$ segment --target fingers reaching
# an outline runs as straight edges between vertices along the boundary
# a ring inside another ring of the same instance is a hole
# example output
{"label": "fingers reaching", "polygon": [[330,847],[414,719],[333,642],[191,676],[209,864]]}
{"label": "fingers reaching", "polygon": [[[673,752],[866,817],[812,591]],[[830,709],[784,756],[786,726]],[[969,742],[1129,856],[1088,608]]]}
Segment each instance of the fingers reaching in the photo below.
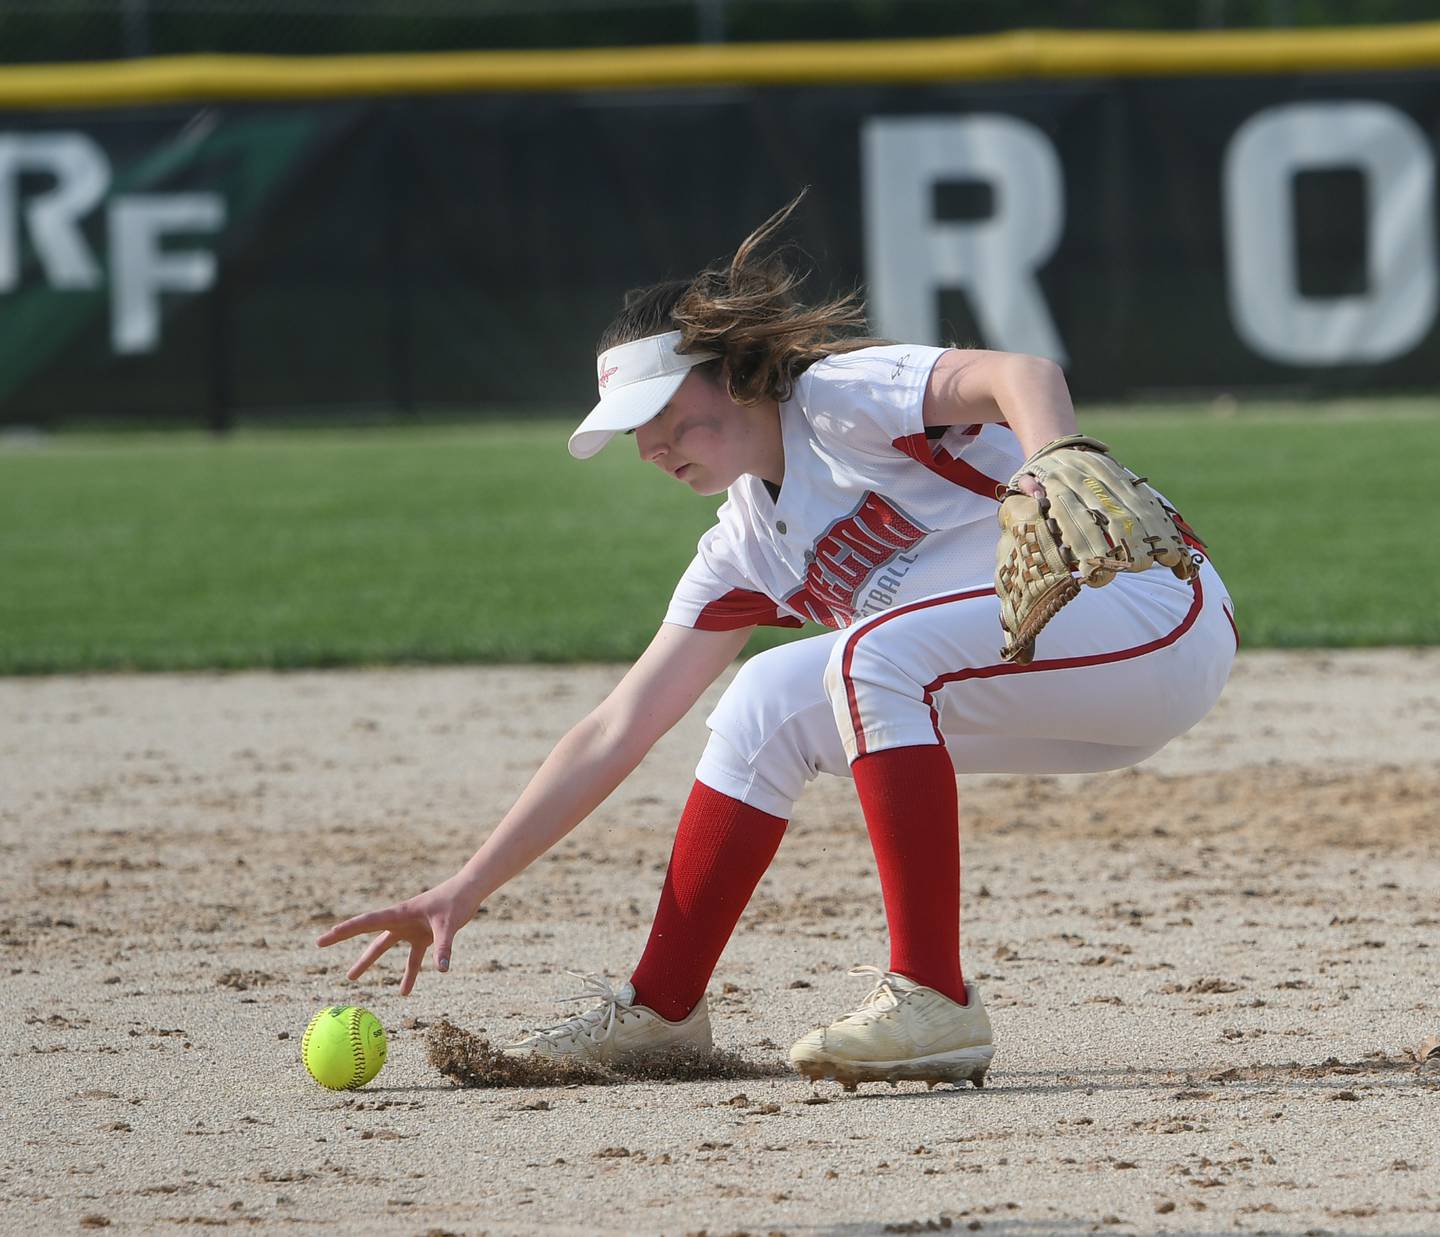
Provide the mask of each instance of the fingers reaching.
{"label": "fingers reaching", "polygon": [[408,996],[417,982],[428,949],[434,942],[436,966],[441,972],[449,970],[457,916],[450,895],[433,890],[381,910],[364,913],[335,924],[316,940],[322,947],[374,933],[346,974],[351,981],[359,979],[394,946],[405,944],[409,949],[401,983],[401,994]]}
{"label": "fingers reaching", "polygon": [[440,924],[434,927],[434,940],[436,967],[440,972],[447,972],[450,965],[450,957],[453,938],[453,932],[448,925]]}
{"label": "fingers reaching", "polygon": [[412,942],[400,989],[401,995],[406,997],[410,994],[419,975],[426,950],[426,945]]}
{"label": "fingers reaching", "polygon": [[392,933],[387,931],[380,934],[366,948],[347,973],[347,977],[352,980],[359,978],[373,963],[397,943],[399,939]]}
{"label": "fingers reaching", "polygon": [[392,907],[381,910],[369,912],[353,917],[333,926],[317,939],[317,946],[324,947],[350,939],[354,937],[389,928],[394,920],[396,908]]}

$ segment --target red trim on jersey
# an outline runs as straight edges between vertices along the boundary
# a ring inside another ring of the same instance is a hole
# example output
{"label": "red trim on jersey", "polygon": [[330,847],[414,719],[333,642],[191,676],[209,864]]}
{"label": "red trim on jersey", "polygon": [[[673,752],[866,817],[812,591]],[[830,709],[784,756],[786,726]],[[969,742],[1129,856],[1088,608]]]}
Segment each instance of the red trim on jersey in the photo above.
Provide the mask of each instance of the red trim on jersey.
{"label": "red trim on jersey", "polygon": [[923,466],[949,482],[990,500],[998,502],[1007,485],[987,476],[962,459],[952,456],[946,448],[933,445],[923,432],[892,440],[892,447],[915,460]]}
{"label": "red trim on jersey", "polygon": [[694,629],[710,631],[726,631],[754,625],[798,628],[803,626],[803,620],[781,614],[774,602],[763,594],[756,591],[734,588],[723,596],[708,603],[694,622]]}
{"label": "red trim on jersey", "polygon": [[[1108,653],[1034,661],[1026,665],[1004,662],[952,672],[938,677],[924,688],[924,700],[930,710],[938,744],[945,742],[939,727],[939,710],[934,698],[936,692],[952,683],[1015,674],[1084,667],[1131,659],[1168,647],[1186,633],[1197,620],[1203,604],[1203,589],[1197,575],[1192,581],[1193,597],[1191,605],[1180,623],[1168,634],[1144,644]],[[853,633],[847,640],[842,666],[851,723],[856,736],[857,758],[867,753],[857,699],[850,671],[855,646],[866,633],[901,615],[949,603],[995,595],[991,587],[927,599],[896,609]]]}

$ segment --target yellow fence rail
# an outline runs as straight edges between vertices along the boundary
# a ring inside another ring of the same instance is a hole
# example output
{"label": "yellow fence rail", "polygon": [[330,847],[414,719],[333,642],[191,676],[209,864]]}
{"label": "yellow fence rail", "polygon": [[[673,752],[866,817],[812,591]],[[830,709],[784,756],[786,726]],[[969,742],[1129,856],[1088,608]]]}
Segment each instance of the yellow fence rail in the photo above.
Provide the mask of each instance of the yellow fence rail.
{"label": "yellow fence rail", "polygon": [[1440,67],[1440,22],[1404,25],[1286,30],[1156,33],[1028,30],[964,38],[669,46],[601,49],[293,57],[194,55],[132,61],[0,67],[0,108],[20,109],[472,93],[707,87],[734,85],[790,86],[1138,76],[1180,76],[1414,69]]}

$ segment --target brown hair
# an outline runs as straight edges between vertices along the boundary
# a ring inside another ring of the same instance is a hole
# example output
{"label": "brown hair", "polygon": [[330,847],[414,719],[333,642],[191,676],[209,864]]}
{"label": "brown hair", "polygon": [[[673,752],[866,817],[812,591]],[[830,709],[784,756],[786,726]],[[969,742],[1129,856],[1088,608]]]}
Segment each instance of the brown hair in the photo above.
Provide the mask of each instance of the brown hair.
{"label": "brown hair", "polygon": [[701,367],[715,377],[723,368],[729,396],[738,403],[749,405],[767,397],[782,401],[790,397],[797,377],[819,359],[879,342],[853,334],[865,328],[864,306],[857,291],[808,307],[796,295],[808,272],[795,271],[782,250],[762,253],[805,196],[805,190],[749,234],[729,261],[706,268],[692,280],[670,280],[626,293],[623,309],[598,340],[597,355],[620,344],[673,330],[683,332],[677,351],[710,351],[722,357]]}

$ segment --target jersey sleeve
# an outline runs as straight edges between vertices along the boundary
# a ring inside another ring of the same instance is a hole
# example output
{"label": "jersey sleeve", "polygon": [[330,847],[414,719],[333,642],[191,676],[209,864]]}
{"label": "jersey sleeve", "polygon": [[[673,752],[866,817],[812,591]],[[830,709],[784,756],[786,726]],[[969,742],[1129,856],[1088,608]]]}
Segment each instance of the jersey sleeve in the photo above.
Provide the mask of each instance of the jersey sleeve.
{"label": "jersey sleeve", "polygon": [[912,455],[909,445],[924,438],[923,404],[930,373],[945,349],[930,346],[905,344],[871,347],[829,357],[811,366],[801,377],[796,391],[817,434],[846,449],[887,457],[899,450]]}
{"label": "jersey sleeve", "polygon": [[804,621],[790,613],[763,592],[747,577],[739,555],[727,534],[726,507],[722,505],[719,522],[702,536],[695,556],[678,583],[664,618],[667,623],[708,631],[724,631],[753,626],[802,627]]}

